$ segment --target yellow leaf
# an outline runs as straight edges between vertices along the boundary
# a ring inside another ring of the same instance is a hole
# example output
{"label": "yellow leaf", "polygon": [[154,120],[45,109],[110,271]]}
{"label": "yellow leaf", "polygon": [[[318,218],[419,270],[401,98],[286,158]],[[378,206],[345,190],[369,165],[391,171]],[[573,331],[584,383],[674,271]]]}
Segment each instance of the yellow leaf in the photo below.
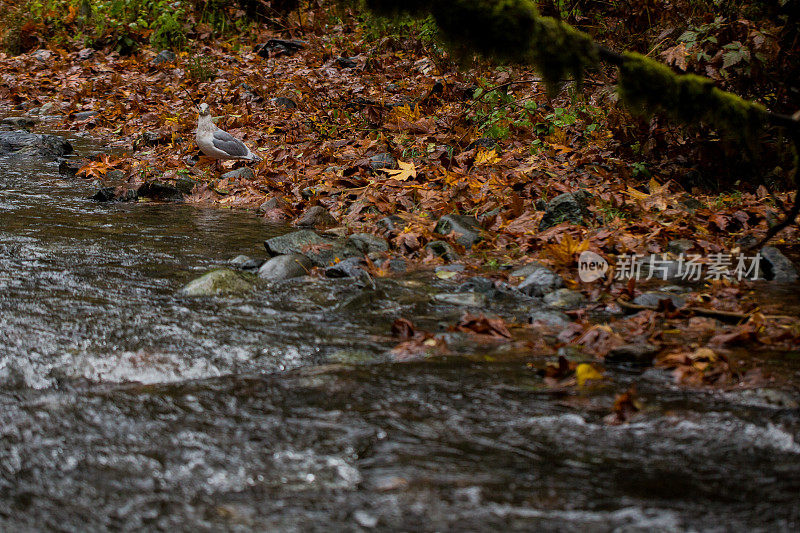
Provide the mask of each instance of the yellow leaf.
{"label": "yellow leaf", "polygon": [[417,121],[420,117],[420,110],[416,103],[412,109],[408,103],[404,105],[399,107],[395,107],[392,111],[396,118],[401,119],[412,122]]}
{"label": "yellow leaf", "polygon": [[587,381],[599,381],[603,379],[603,375],[596,370],[591,364],[583,363],[578,365],[575,371],[575,375],[579,386],[584,386]]}
{"label": "yellow leaf", "polygon": [[495,164],[501,161],[495,149],[487,150],[481,147],[476,155],[475,162],[476,165],[487,164]]}
{"label": "yellow leaf", "polygon": [[406,163],[398,160],[399,169],[384,169],[384,172],[390,177],[399,181],[404,181],[416,177],[417,173],[413,162]]}
{"label": "yellow leaf", "polygon": [[559,243],[548,245],[546,249],[548,253],[557,263],[565,265],[571,265],[575,259],[575,255],[587,250],[590,244],[589,240],[578,241],[574,239],[567,232]]}

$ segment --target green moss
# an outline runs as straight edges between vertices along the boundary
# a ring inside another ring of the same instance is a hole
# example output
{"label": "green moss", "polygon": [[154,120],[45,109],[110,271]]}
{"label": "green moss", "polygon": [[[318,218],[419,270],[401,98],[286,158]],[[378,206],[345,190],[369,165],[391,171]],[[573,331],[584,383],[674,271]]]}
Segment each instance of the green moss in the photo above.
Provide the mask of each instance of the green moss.
{"label": "green moss", "polygon": [[624,62],[620,67],[619,94],[625,104],[634,110],[646,114],[661,112],[675,119],[688,124],[704,123],[732,137],[753,143],[766,121],[766,111],[763,106],[745,100],[733,94],[725,92],[715,87],[712,80],[694,75],[678,75],[666,66],[639,54],[626,53]]}

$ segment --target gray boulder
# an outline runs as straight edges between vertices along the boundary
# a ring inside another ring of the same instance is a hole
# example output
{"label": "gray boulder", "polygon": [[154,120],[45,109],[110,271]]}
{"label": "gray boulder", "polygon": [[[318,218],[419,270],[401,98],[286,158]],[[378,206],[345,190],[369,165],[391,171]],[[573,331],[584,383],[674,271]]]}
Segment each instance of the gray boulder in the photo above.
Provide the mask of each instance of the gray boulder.
{"label": "gray boulder", "polygon": [[313,265],[312,261],[304,255],[298,254],[290,254],[286,255],[280,255],[272,258],[263,264],[259,270],[258,277],[272,281],[278,281],[305,276]]}

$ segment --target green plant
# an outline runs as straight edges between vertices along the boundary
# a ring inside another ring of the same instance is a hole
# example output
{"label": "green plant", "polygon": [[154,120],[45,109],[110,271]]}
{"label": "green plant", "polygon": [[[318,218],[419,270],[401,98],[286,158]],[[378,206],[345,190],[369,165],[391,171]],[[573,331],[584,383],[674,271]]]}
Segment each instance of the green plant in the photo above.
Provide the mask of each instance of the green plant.
{"label": "green plant", "polygon": [[206,57],[194,56],[189,62],[187,69],[188,74],[190,78],[197,82],[205,82],[214,79],[217,73],[213,60]]}

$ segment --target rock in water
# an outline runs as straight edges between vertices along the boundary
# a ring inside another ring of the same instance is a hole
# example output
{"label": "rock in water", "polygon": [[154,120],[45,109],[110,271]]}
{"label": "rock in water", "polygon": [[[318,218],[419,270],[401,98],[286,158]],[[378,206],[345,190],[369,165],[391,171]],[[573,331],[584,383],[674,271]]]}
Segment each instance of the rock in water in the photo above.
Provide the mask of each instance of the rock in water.
{"label": "rock in water", "polygon": [[0,156],[9,155],[28,157],[38,157],[50,161],[54,161],[63,156],[72,153],[73,149],[70,143],[61,137],[53,135],[36,134],[23,131],[13,131],[9,132],[0,132]]}
{"label": "rock in water", "polygon": [[242,274],[228,269],[220,269],[209,272],[198,278],[190,282],[178,291],[178,294],[184,296],[217,296],[241,294],[251,291],[254,287],[252,283],[246,280]]}
{"label": "rock in water", "polygon": [[278,281],[305,276],[313,265],[312,261],[304,255],[296,254],[289,254],[287,255],[280,255],[272,258],[262,265],[258,273],[260,278],[272,281]]}
{"label": "rock in water", "polygon": [[765,246],[760,252],[763,259],[762,266],[763,275],[765,279],[778,282],[785,282],[789,283],[798,281],[798,273],[792,262],[781,253],[777,248],[770,246]]}

